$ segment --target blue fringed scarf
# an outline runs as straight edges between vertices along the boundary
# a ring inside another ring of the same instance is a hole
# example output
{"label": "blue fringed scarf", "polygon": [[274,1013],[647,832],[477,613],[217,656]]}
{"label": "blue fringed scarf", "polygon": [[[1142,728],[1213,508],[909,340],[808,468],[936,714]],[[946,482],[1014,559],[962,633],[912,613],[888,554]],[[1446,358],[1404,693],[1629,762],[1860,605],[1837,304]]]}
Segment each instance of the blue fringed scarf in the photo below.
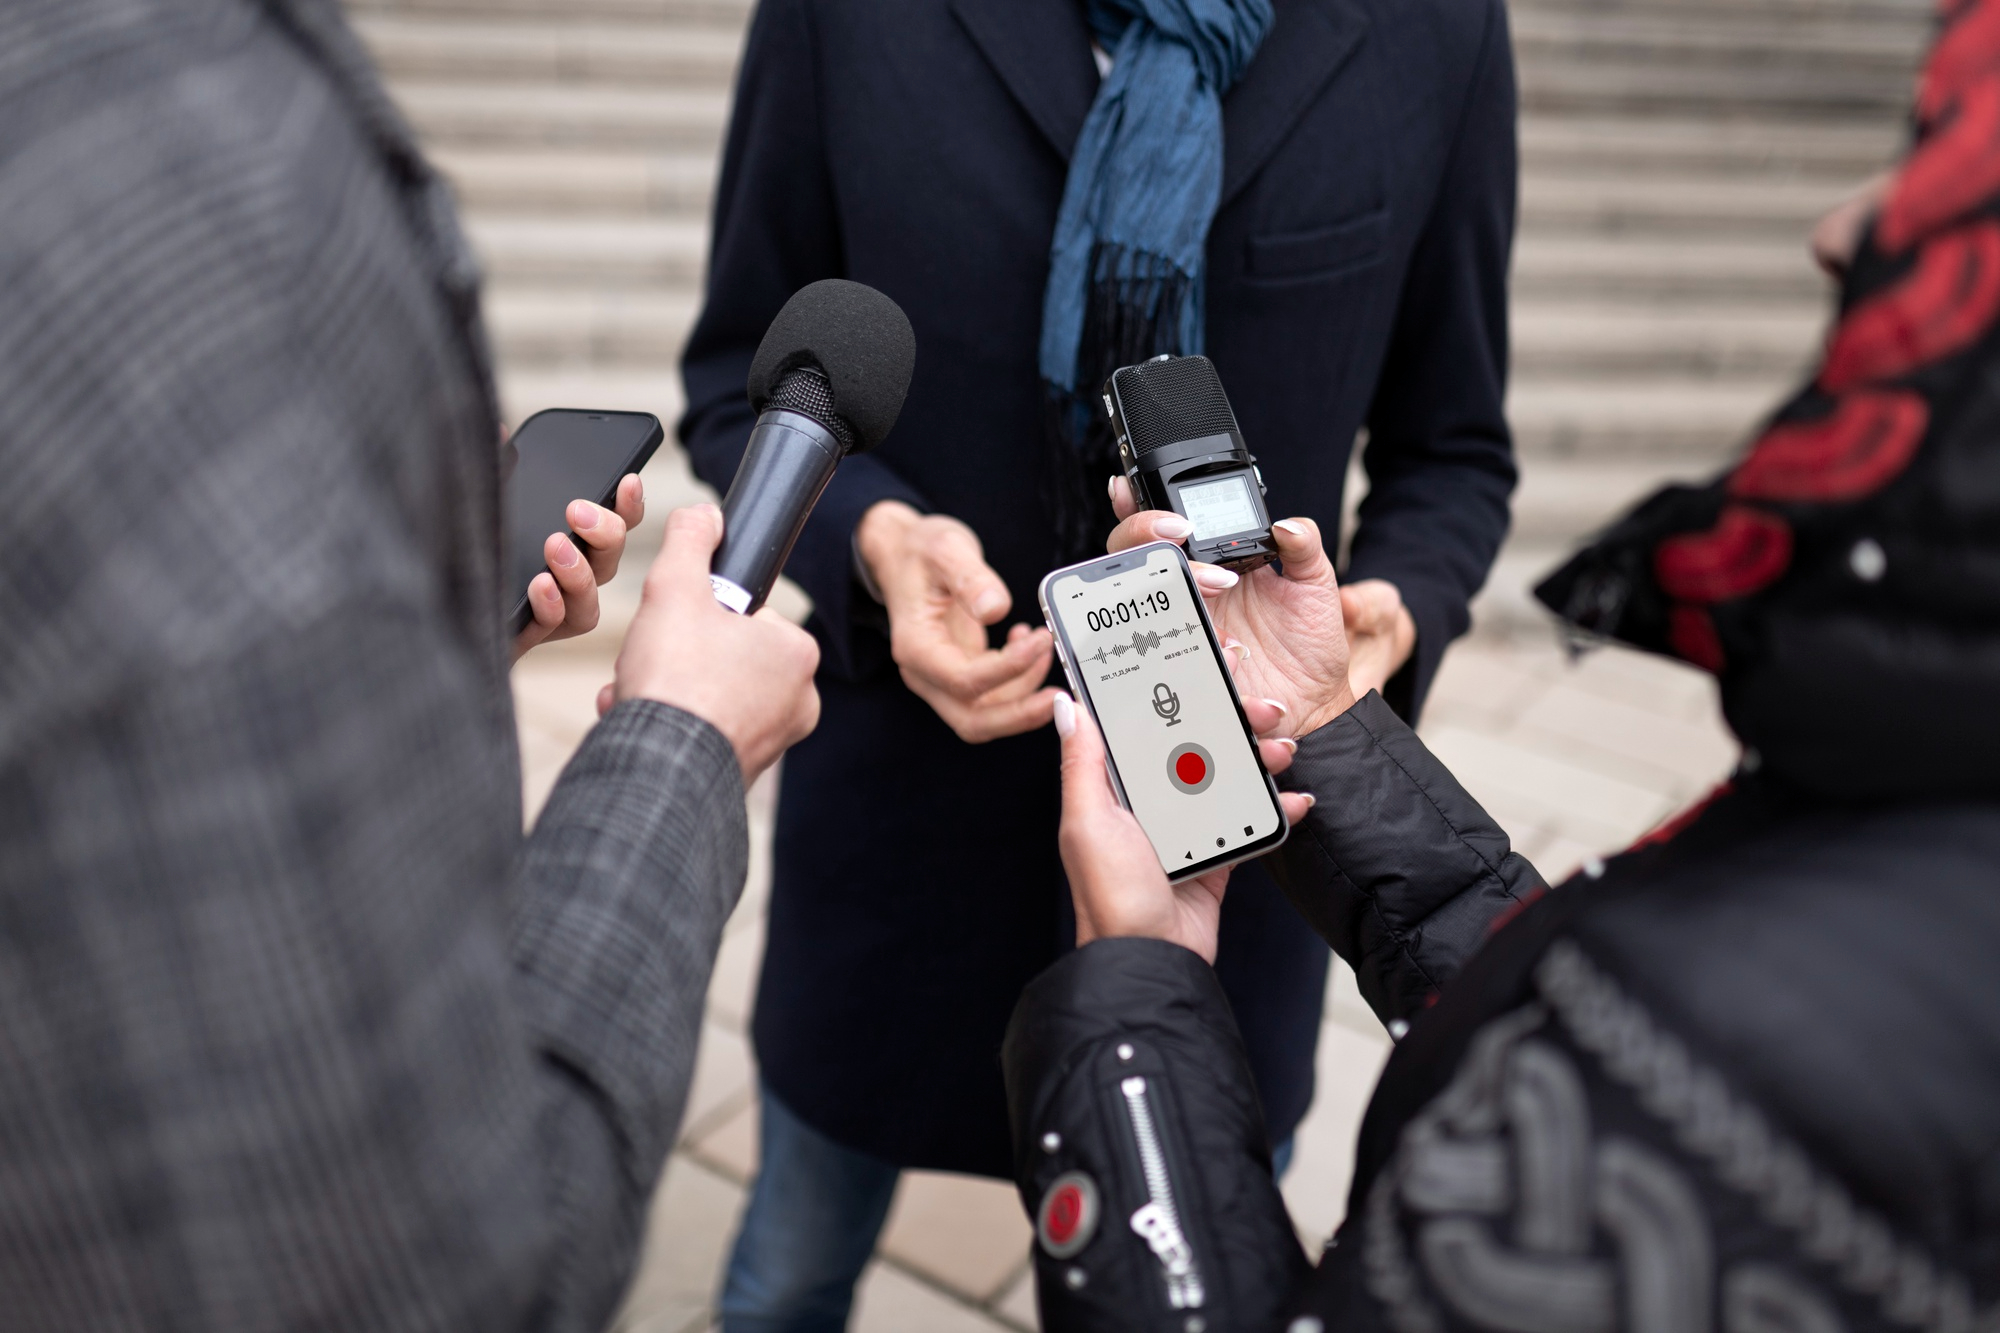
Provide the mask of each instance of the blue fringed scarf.
{"label": "blue fringed scarf", "polygon": [[1203,349],[1204,244],[1220,197],[1223,151],[1221,98],[1245,70],[1273,21],[1272,0],[1087,0],[1088,22],[1114,61],[1094,100],[1073,153],[1052,247],[1039,354],[1040,371],[1048,389],[1054,450],[1051,486],[1061,556],[1078,559],[1100,545],[1109,524],[1102,484],[1118,467],[1095,395],[1110,370],[1166,352],[1194,355]]}

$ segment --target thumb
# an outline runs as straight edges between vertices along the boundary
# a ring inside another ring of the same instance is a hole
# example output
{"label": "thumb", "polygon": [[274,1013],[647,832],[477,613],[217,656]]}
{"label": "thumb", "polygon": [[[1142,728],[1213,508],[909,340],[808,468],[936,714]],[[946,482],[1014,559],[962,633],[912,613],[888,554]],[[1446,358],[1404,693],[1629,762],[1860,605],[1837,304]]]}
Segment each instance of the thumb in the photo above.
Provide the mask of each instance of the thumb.
{"label": "thumb", "polygon": [[1065,692],[1057,692],[1054,701],[1054,720],[1061,742],[1062,816],[1066,822],[1085,819],[1117,804],[1109,779],[1102,740],[1094,719]]}
{"label": "thumb", "polygon": [[1301,582],[1319,582],[1333,578],[1332,563],[1326,554],[1318,525],[1311,518],[1295,517],[1273,523],[1273,533],[1286,579]]}
{"label": "thumb", "polygon": [[663,591],[700,587],[706,595],[708,574],[723,531],[723,519],[720,509],[711,504],[701,504],[672,511],[666,519],[664,541],[649,576],[649,582],[659,579]]}
{"label": "thumb", "polygon": [[1401,603],[1400,594],[1393,584],[1377,579],[1368,579],[1340,588],[1341,609],[1346,625],[1357,632],[1372,633],[1385,631],[1393,621]]}

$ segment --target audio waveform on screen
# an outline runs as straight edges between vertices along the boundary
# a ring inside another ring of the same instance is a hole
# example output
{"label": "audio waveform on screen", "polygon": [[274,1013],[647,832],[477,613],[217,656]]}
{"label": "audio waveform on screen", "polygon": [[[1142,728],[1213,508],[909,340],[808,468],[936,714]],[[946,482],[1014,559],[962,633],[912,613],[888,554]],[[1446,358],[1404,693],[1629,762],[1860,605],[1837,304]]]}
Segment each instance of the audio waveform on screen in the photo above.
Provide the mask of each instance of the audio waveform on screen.
{"label": "audio waveform on screen", "polygon": [[1177,638],[1184,634],[1193,634],[1199,630],[1199,624],[1189,623],[1182,627],[1160,631],[1135,631],[1129,644],[1123,643],[1099,648],[1098,652],[1087,659],[1101,664],[1113,657],[1122,657],[1127,651],[1136,651],[1142,659],[1149,651],[1160,648],[1162,638]]}

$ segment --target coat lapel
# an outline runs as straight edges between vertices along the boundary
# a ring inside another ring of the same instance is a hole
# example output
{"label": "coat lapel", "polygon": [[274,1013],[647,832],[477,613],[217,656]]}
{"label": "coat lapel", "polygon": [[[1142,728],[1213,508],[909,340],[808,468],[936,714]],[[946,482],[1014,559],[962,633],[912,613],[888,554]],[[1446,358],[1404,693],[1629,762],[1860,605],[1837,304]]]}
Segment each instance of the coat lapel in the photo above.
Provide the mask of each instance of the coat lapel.
{"label": "coat lapel", "polygon": [[1347,0],[1279,0],[1275,22],[1239,85],[1224,100],[1224,178],[1219,206],[1226,206],[1266,162],[1293,126],[1363,39],[1368,26],[1367,18]]}
{"label": "coat lapel", "polygon": [[1090,50],[1091,38],[1079,0],[951,0],[955,14],[1013,96],[1063,160],[1067,162],[1099,85]]}

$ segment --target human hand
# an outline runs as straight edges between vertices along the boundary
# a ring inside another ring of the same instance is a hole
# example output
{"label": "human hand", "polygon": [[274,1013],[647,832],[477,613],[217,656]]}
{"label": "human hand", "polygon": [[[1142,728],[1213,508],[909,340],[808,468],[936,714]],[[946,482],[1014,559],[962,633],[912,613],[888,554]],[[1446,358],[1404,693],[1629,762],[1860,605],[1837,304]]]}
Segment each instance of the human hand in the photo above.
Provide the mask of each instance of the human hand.
{"label": "human hand", "polygon": [[714,725],[734,748],[746,788],[789,747],[813,731],[821,706],[813,681],[820,657],[813,637],[769,608],[747,618],[725,609],[715,600],[709,580],[710,563],[723,533],[723,513],[711,503],[674,511],[668,516],[664,544],[647,575],[640,605],[617,658],[614,681],[599,692],[599,715],[623,699],[648,698],[682,709]]}
{"label": "human hand", "polygon": [[596,627],[600,615],[597,588],[616,575],[630,528],[640,524],[645,513],[642,482],[637,474],[627,474],[619,483],[611,510],[582,499],[572,500],[564,515],[584,549],[563,532],[549,535],[543,550],[549,569],[535,576],[528,588],[528,603],[532,618],[514,640],[511,658],[514,662],[539,643],[577,636]]}
{"label": "human hand", "polygon": [[[1275,698],[1288,710],[1294,735],[1304,736],[1350,708],[1356,697],[1349,682],[1349,651],[1341,592],[1315,523],[1308,518],[1283,519],[1272,528],[1284,571],[1266,565],[1244,577],[1213,565],[1194,564],[1195,577],[1219,635],[1243,660],[1237,676],[1243,693]],[[1167,511],[1139,511],[1124,478],[1111,482],[1112,503],[1121,520],[1106,545],[1114,552],[1157,540],[1184,542],[1191,529],[1186,519]]]}
{"label": "human hand", "polygon": [[1053,647],[1048,630],[1016,623],[1001,649],[989,649],[986,628],[1006,616],[1012,601],[1005,584],[985,562],[977,536],[960,520],[940,515],[923,515],[899,501],[881,501],[867,510],[856,533],[856,546],[884,598],[891,624],[891,653],[906,684],[966,742],[979,743],[1032,730],[1049,722],[1056,690],[1040,687],[1051,666]]}
{"label": "human hand", "polygon": [[1413,619],[1402,601],[1398,587],[1384,579],[1364,579],[1340,587],[1340,599],[1349,652],[1348,677],[1350,692],[1358,698],[1371,690],[1381,690],[1409,658],[1414,648],[1417,630]]}
{"label": "human hand", "polygon": [[[1138,936],[1180,944],[1214,963],[1220,908],[1230,871],[1228,866],[1172,885],[1151,842],[1133,814],[1118,803],[1109,779],[1103,743],[1094,720],[1060,691],[1051,705],[1055,726],[1062,739],[1062,806],[1059,847],[1074,903],[1078,948],[1098,938]],[[1260,737],[1277,730],[1286,713],[1275,701],[1245,697],[1245,712]],[[1258,751],[1267,769],[1276,774],[1289,766],[1297,745],[1289,738],[1261,738]],[[1314,802],[1310,794],[1286,792],[1279,796],[1288,824],[1296,823]]]}

